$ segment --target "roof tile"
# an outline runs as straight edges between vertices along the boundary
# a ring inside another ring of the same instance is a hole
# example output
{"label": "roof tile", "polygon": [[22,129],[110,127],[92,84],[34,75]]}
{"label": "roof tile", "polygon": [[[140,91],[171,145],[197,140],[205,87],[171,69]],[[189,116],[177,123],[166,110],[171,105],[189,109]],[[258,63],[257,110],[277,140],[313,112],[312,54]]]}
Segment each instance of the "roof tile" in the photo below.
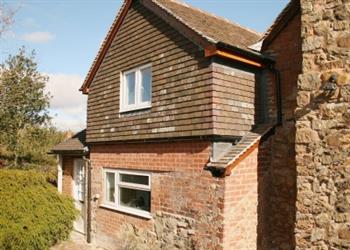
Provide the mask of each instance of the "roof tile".
{"label": "roof tile", "polygon": [[73,152],[79,151],[83,151],[86,144],[85,142],[86,134],[86,130],[82,130],[71,138],[67,140],[66,140],[59,144],[55,146],[51,149],[51,152],[55,153],[56,152],[68,152],[75,151]]}
{"label": "roof tile", "polygon": [[190,28],[209,40],[216,42],[221,42],[233,46],[245,49],[257,42],[261,36],[261,34],[257,32],[234,23],[226,19],[203,11],[176,0],[151,0],[167,10],[171,14]]}
{"label": "roof tile", "polygon": [[226,153],[219,159],[217,161],[213,161],[207,164],[207,167],[211,167],[220,168],[224,169],[236,161],[238,161],[242,155],[250,149],[256,143],[267,133],[272,129],[272,126],[268,124],[264,125],[261,125],[252,131],[247,133],[246,135],[242,137],[241,141],[237,144],[228,149]]}

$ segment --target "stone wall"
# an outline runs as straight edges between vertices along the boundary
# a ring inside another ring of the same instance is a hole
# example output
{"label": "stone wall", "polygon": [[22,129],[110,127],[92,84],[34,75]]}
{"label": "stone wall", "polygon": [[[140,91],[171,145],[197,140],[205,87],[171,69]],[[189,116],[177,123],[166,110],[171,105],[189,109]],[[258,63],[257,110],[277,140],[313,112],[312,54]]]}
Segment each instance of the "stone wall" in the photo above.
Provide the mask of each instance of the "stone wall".
{"label": "stone wall", "polygon": [[173,214],[162,212],[157,212],[154,216],[153,227],[147,229],[131,223],[122,223],[119,228],[121,229],[112,236],[108,236],[108,234],[101,233],[95,236],[97,239],[97,245],[106,249],[121,250],[126,250],[130,249],[135,250],[145,250],[168,249],[196,249],[196,244],[194,238],[196,232],[195,227],[195,222],[193,218]]}
{"label": "stone wall", "polygon": [[[295,112],[296,124],[296,139],[297,188],[296,219],[296,243],[297,249],[350,249],[350,73],[350,0],[301,0],[302,18],[302,41],[303,60],[302,71],[297,84],[297,102],[298,106]],[[323,88],[332,74],[337,78],[337,89],[333,92],[324,91]]]}

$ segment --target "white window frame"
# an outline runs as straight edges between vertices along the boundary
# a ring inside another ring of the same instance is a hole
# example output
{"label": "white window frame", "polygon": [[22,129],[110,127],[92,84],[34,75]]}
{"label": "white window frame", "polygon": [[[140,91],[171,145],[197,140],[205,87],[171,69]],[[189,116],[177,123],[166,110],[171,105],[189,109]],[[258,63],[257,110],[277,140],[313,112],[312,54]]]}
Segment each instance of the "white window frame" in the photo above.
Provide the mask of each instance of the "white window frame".
{"label": "white window frame", "polygon": [[[129,207],[123,206],[120,203],[120,190],[119,192],[120,187],[133,189],[146,191],[150,192],[150,200],[151,198],[151,173],[144,172],[138,171],[122,170],[118,169],[104,168],[103,171],[103,201],[101,206],[106,208],[111,209],[122,212],[150,219],[152,218],[151,212],[141,210]],[[114,193],[115,202],[111,202],[107,200],[107,192],[106,188],[107,184],[107,180],[106,177],[107,173],[115,173],[115,195]],[[120,176],[121,174],[136,175],[143,176],[147,176],[149,181],[147,185],[136,184],[132,183],[122,182]]]}
{"label": "white window frame", "polygon": [[[152,104],[152,82],[153,78],[152,69],[152,64],[148,64],[126,71],[120,73],[120,113],[149,108],[151,108]],[[151,97],[149,101],[143,102],[141,102],[141,71],[146,68],[150,68],[151,70],[151,85],[150,89],[151,93]],[[128,93],[125,91],[127,90],[126,83],[126,75],[135,72],[135,104],[130,105],[129,106],[127,102],[128,98]]]}

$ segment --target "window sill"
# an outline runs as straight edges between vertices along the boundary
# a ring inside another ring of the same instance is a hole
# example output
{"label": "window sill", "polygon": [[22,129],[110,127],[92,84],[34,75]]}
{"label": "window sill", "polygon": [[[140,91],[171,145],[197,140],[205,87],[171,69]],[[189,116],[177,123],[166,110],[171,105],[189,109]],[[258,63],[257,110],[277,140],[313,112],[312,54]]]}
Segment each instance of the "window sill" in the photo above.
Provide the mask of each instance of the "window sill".
{"label": "window sill", "polygon": [[147,212],[140,211],[136,211],[129,209],[120,207],[116,207],[111,205],[103,204],[101,204],[100,207],[116,211],[124,213],[129,214],[140,217],[147,219],[152,219],[152,217],[151,213]]}
{"label": "window sill", "polygon": [[152,105],[144,105],[146,106],[142,106],[131,108],[121,108],[119,111],[120,114],[135,113],[133,112],[141,111],[139,112],[149,109],[151,109]]}
{"label": "window sill", "polygon": [[129,110],[128,111],[122,110],[124,111],[120,110],[119,113],[119,118],[128,117],[130,117],[138,115],[142,115],[147,114],[151,112],[151,105],[150,107],[137,109]]}

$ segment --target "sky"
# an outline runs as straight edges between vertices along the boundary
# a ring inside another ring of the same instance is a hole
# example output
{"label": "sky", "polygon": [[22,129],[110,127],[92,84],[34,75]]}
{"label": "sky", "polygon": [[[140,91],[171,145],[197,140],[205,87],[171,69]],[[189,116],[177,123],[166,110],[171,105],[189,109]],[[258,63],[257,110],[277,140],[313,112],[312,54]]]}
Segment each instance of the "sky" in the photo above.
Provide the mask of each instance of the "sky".
{"label": "sky", "polygon": [[[86,104],[87,98],[78,91],[95,57],[100,46],[122,3],[122,0],[3,0],[8,7],[16,9],[15,22],[10,31],[6,33],[4,37],[0,39],[0,64],[11,54],[16,54],[19,48],[23,46],[29,51],[35,50],[36,58],[40,72],[49,76],[49,81],[46,87],[52,97],[50,104],[50,113],[53,118],[53,125],[62,130],[69,130],[78,131],[84,128],[86,123]],[[183,0],[188,4],[230,20],[234,22],[260,32],[265,32],[280,12],[288,2],[288,0]]]}

